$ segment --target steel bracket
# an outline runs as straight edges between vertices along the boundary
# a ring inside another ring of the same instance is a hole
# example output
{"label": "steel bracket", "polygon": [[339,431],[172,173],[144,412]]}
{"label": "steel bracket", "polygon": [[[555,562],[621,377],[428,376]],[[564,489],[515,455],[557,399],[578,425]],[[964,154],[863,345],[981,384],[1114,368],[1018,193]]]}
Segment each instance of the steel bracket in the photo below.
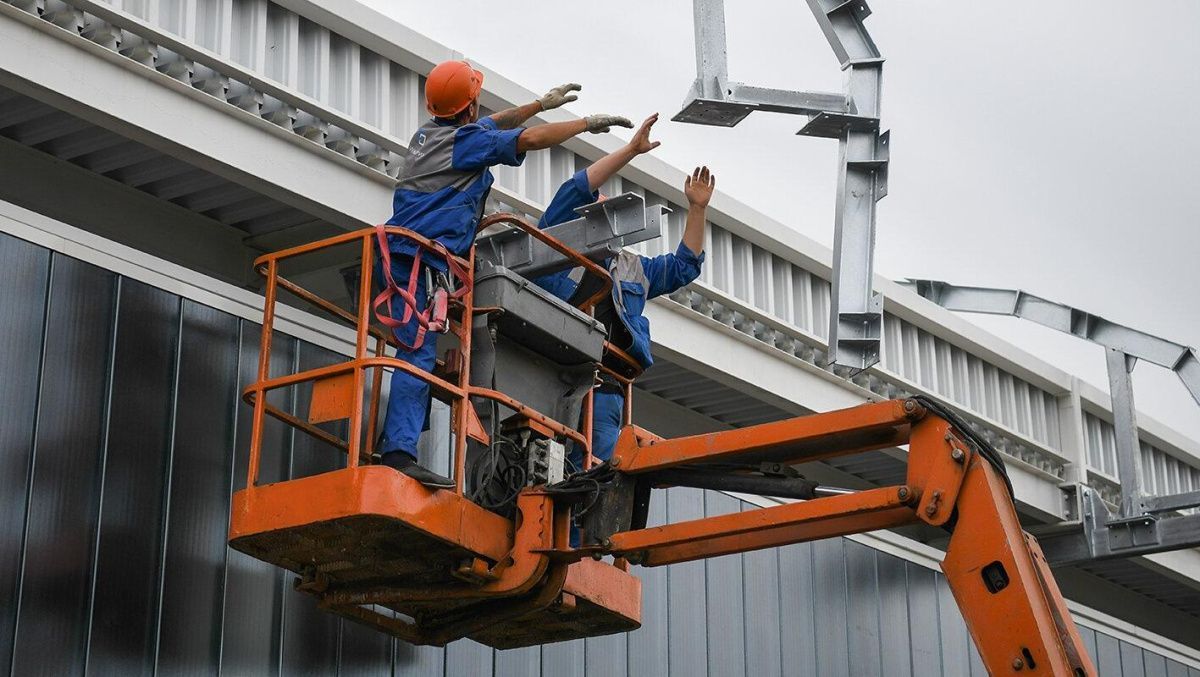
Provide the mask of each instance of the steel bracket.
{"label": "steel bracket", "polygon": [[1077,522],[1064,526],[1060,525],[1038,535],[1039,542],[1048,562],[1055,566],[1077,565],[1095,561],[1137,556],[1200,546],[1200,514],[1178,515],[1143,514],[1132,517],[1120,517],[1112,514],[1097,490],[1085,485],[1072,485],[1065,488],[1071,505],[1069,512],[1078,517]]}
{"label": "steel bracket", "polygon": [[[643,197],[634,193],[627,193],[577,208],[578,218],[546,228],[545,232],[594,261],[602,261],[614,255],[624,247],[660,237],[668,209],[661,205],[646,206]],[[520,230],[505,230],[482,237],[476,243],[476,262],[502,266],[527,278],[532,279],[571,267],[571,263],[563,255]]]}
{"label": "steel bracket", "polygon": [[1131,518],[1115,519],[1111,520],[1105,525],[1108,531],[1109,550],[1115,551],[1151,547],[1160,543],[1158,527],[1158,518],[1152,515],[1144,515]]}
{"label": "steel bracket", "polygon": [[[855,107],[845,94],[788,90],[752,86],[739,82],[730,82],[721,77],[713,77],[709,87],[705,88],[705,78],[697,78],[689,91],[682,110],[673,117],[673,121],[705,125],[731,127],[735,126],[755,111],[802,115],[812,118],[823,115],[858,117],[851,114]],[[868,118],[874,121],[874,126],[878,129],[878,119]]]}
{"label": "steel bracket", "polygon": [[733,127],[749,116],[749,114],[758,108],[755,104],[741,101],[731,101],[724,99],[710,99],[698,97],[690,97],[685,103],[683,109],[672,118],[673,121],[714,126]]}

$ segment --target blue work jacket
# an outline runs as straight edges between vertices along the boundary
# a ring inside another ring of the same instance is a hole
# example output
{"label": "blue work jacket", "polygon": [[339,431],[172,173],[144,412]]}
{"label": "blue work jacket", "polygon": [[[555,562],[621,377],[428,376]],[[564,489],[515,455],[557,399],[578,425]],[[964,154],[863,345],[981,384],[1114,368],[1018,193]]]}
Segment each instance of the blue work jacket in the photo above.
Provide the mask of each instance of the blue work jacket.
{"label": "blue work jacket", "polygon": [[[625,348],[645,369],[652,364],[649,321],[643,315],[647,301],[652,298],[673,292],[687,285],[699,276],[705,256],[703,252],[696,254],[681,242],[675,253],[649,257],[623,252],[605,262],[613,278],[612,301],[619,317],[632,339],[632,344]],[[579,171],[561,186],[539,222],[539,228],[545,228],[577,218],[576,208],[590,204],[598,199],[598,193],[589,190],[586,171]],[[535,279],[535,283],[565,301],[570,299],[579,283],[570,277],[570,269]]]}
{"label": "blue work jacket", "polygon": [[[517,152],[517,140],[524,128],[501,130],[491,118],[485,117],[476,122],[459,126],[442,119],[430,119],[414,134],[393,196],[393,215],[386,223],[407,228],[425,237],[442,243],[453,254],[464,256],[475,239],[476,230],[486,199],[494,180],[490,167],[496,165],[520,166],[526,154]],[[397,254],[415,255],[416,245],[410,239],[394,236],[389,239],[389,249]],[[427,257],[426,263],[445,271],[446,263],[437,257]]]}

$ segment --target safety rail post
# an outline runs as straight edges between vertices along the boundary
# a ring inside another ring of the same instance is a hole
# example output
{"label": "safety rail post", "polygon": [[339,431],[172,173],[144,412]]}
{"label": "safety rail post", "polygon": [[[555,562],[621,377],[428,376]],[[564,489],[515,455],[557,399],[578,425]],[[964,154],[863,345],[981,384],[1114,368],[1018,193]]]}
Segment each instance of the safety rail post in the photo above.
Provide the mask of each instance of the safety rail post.
{"label": "safety rail post", "polygon": [[[470,385],[470,356],[473,321],[475,316],[474,295],[475,250],[473,246],[466,259],[455,256],[454,260],[467,269],[462,281],[467,291],[455,302],[460,318],[449,323],[459,340],[458,382],[453,384],[386,354],[386,346],[393,343],[391,337],[370,323],[372,274],[374,265],[373,240],[377,232],[373,229],[343,235],[265,255],[256,260],[256,268],[266,279],[262,349],[256,381],[243,390],[243,398],[254,405],[248,485],[256,484],[261,455],[262,427],[266,414],[349,453],[348,468],[359,466],[365,449],[368,456],[374,451],[373,441],[377,430],[383,371],[387,368],[400,369],[439,388],[451,402],[455,430],[454,455],[455,492],[465,495],[468,430],[472,422],[471,399],[475,397],[496,401],[581,448],[590,456],[591,411],[581,426],[584,432],[553,420],[500,392]],[[278,289],[282,288],[352,326],[356,333],[354,357],[351,361],[274,378],[270,378],[270,350]],[[278,275],[279,262],[285,259],[356,241],[361,243],[360,281],[357,312],[353,314]],[[265,401],[268,391],[317,381],[350,371],[354,389],[349,433],[344,441],[296,416],[273,407]],[[598,275],[606,285],[580,309],[586,313],[597,297],[607,293],[612,281],[606,270],[513,214],[496,214],[484,221],[509,222]],[[626,396],[625,421],[630,420],[630,378],[607,369],[622,382]],[[409,236],[429,247],[428,242],[404,229],[388,227],[388,233]],[[614,346],[617,356],[637,372],[637,364]],[[375,337],[374,357],[368,357],[368,338]],[[370,388],[366,388],[368,368],[373,370]],[[364,423],[362,412],[364,406],[370,410]]]}
{"label": "safety rail post", "polygon": [[584,408],[584,423],[582,432],[585,438],[588,442],[583,451],[582,466],[581,470],[585,471],[590,469],[594,461],[591,446],[591,440],[593,439],[594,423],[593,419],[594,411],[594,396],[596,388],[594,384],[585,395],[583,406]]}
{"label": "safety rail post", "polygon": [[[370,293],[371,288],[373,247],[371,237],[364,234],[362,241],[360,280],[358,299],[355,351],[356,364],[353,371],[354,394],[348,441],[348,467],[353,468],[358,466],[362,440],[362,426],[363,392],[365,368],[361,363],[366,357],[366,343],[369,331]],[[373,393],[372,398],[378,397]]]}
{"label": "safety rail post", "polygon": [[[379,410],[379,403],[382,384],[383,368],[377,365],[372,368],[371,392],[365,440],[367,455],[373,455],[375,448],[376,433]],[[387,343],[383,338],[376,338],[375,354],[377,358],[384,357]]]}
{"label": "safety rail post", "polygon": [[[462,396],[455,396],[452,408],[452,416],[455,422],[454,449],[454,469],[455,491],[458,496],[465,495],[467,437],[466,433],[471,412],[467,411],[471,404],[469,395],[470,389],[470,368],[471,339],[475,315],[474,298],[475,249],[474,245],[469,250],[466,272],[468,278],[462,282],[466,285],[466,292],[463,296],[458,329],[460,364],[457,384]],[[453,327],[453,320],[448,319]]]}
{"label": "safety rail post", "polygon": [[251,442],[248,463],[247,487],[254,487],[257,483],[261,450],[262,428],[264,420],[266,391],[260,385],[269,378],[273,328],[277,288],[277,262],[273,258],[268,261],[266,277],[267,277],[264,299],[264,312],[260,345],[260,351],[256,382],[254,408],[251,431]]}
{"label": "safety rail post", "polygon": [[623,412],[622,422],[624,426],[632,425],[632,378],[624,383],[624,394],[625,400]]}

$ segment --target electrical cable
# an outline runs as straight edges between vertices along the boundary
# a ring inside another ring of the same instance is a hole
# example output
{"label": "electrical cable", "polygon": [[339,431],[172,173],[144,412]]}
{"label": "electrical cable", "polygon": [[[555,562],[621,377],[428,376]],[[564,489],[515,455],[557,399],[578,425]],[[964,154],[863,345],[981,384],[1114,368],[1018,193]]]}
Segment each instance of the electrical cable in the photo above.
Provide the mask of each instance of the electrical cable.
{"label": "electrical cable", "polygon": [[1004,481],[1011,497],[1015,500],[1015,492],[1004,461],[1000,453],[960,415],[945,405],[924,395],[915,395],[910,398],[930,411],[951,423],[966,439],[967,443],[971,445],[977,453],[990,463]]}

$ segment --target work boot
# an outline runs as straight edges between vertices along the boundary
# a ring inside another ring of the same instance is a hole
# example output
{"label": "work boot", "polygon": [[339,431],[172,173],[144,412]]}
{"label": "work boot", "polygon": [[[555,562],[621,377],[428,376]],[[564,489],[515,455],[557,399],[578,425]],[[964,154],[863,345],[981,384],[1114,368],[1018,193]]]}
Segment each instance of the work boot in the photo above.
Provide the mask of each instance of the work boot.
{"label": "work boot", "polygon": [[445,477],[420,466],[412,456],[404,452],[391,452],[382,454],[382,463],[406,475],[419,482],[426,487],[442,489],[452,489],[456,486],[454,480]]}

